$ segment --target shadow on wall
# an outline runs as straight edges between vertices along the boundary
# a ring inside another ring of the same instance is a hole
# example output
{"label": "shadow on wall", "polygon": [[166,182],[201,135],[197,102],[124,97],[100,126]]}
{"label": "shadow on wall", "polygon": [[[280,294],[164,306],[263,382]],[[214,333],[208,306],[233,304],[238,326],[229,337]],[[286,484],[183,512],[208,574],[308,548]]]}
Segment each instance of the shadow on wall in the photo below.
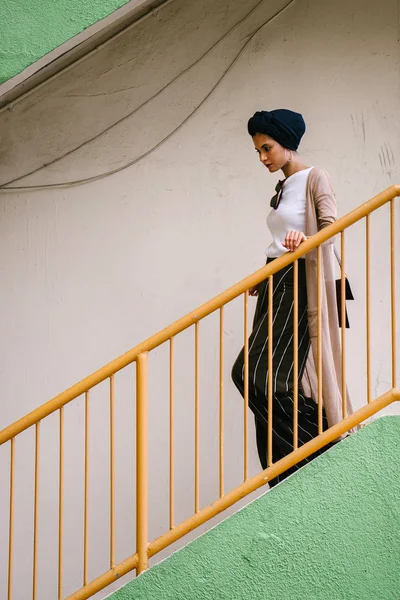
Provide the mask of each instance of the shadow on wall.
{"label": "shadow on wall", "polygon": [[[18,102],[11,112],[3,114],[4,145],[2,151],[5,157],[0,179],[4,184],[47,165],[38,177],[25,179],[23,184],[54,183],[64,181],[85,180],[132,165],[155,149],[181,127],[209,96],[264,26],[280,16],[293,1],[282,0],[250,2],[246,1],[227,7],[223,4],[216,7],[208,0],[197,3],[176,0],[171,4],[109,43],[100,51],[48,84],[44,91],[34,92],[27,101]],[[18,119],[22,135],[17,138],[12,134],[13,124]],[[22,153],[25,161],[20,165]]]}

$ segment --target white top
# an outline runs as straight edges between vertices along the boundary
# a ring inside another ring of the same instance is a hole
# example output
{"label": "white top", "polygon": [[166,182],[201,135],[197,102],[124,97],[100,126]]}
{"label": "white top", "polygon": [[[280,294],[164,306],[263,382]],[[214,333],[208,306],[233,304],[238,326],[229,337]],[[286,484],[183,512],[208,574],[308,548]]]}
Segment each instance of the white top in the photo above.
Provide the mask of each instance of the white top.
{"label": "white top", "polygon": [[284,182],[282,194],[279,205],[277,209],[272,209],[267,218],[267,224],[272,236],[272,242],[266,250],[267,257],[274,258],[280,256],[289,251],[281,244],[284,242],[287,232],[292,230],[305,232],[306,206],[306,184],[308,176],[313,167],[306,169],[299,171],[288,177]]}

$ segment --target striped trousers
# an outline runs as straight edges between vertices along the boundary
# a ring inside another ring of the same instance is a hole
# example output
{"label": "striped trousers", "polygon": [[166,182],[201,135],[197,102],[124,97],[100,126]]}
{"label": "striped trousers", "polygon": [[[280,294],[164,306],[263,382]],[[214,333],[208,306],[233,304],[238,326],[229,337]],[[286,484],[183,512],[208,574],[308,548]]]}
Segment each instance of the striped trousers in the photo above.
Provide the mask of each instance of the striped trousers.
{"label": "striped trousers", "polygon": [[[273,282],[273,300],[272,387],[273,391],[272,438],[272,461],[277,461],[293,451],[293,441],[294,381],[293,376],[294,358],[294,322],[293,318],[294,304],[293,263],[274,275]],[[268,465],[267,446],[268,408],[268,382],[270,374],[268,372],[268,290],[269,284],[268,279],[260,284],[252,332],[249,339],[248,369],[249,373],[249,406],[255,417],[257,449],[261,465],[264,470]],[[298,262],[298,440],[299,447],[318,435],[318,406],[312,399],[305,396],[300,383],[310,347],[307,312],[307,298],[305,260],[301,258]],[[244,397],[244,347],[232,367],[232,379],[239,391]],[[271,481],[271,487],[291,474],[323,451],[319,451]],[[326,414],[323,410],[323,429],[327,428]]]}

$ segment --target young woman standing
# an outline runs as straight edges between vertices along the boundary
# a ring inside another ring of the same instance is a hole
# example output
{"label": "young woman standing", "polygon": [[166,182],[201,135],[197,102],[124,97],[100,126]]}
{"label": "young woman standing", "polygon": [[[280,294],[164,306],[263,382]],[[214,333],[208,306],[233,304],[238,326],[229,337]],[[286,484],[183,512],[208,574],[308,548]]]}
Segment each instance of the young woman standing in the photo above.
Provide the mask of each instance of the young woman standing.
{"label": "young woman standing", "polygon": [[[261,163],[272,173],[282,171],[285,178],[276,185],[267,222],[273,240],[266,250],[267,264],[285,253],[294,251],[305,239],[336,220],[337,212],[335,196],[327,173],[322,169],[304,164],[296,151],[306,128],[302,115],[286,109],[255,112],[248,124],[248,130]],[[272,456],[275,463],[293,450],[294,368],[293,321],[294,296],[293,273],[294,267],[292,263],[273,276],[273,363],[272,374],[273,404],[272,427]],[[318,435],[317,384],[314,365],[317,349],[317,250],[313,250],[298,262],[298,446],[302,445]],[[322,245],[322,338],[323,356],[322,365],[323,429],[333,425],[342,419],[340,336],[335,293],[333,239]],[[268,279],[249,291],[251,296],[258,296],[252,332],[249,341],[249,405],[255,416],[257,447],[262,469],[267,468],[268,381]],[[232,368],[232,378],[240,393],[244,396],[244,349],[242,349]],[[270,482],[273,486],[315,457],[321,450]],[[347,397],[347,413],[352,411]]]}

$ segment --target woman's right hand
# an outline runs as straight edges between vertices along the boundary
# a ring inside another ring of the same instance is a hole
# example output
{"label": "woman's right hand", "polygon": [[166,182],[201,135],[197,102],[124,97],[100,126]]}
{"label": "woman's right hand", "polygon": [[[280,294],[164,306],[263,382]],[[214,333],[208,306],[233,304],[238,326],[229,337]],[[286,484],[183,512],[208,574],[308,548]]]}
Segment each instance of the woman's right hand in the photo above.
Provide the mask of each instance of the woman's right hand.
{"label": "woman's right hand", "polygon": [[249,294],[250,296],[257,297],[259,292],[259,284],[255,286],[254,285],[251,289],[250,287]]}

